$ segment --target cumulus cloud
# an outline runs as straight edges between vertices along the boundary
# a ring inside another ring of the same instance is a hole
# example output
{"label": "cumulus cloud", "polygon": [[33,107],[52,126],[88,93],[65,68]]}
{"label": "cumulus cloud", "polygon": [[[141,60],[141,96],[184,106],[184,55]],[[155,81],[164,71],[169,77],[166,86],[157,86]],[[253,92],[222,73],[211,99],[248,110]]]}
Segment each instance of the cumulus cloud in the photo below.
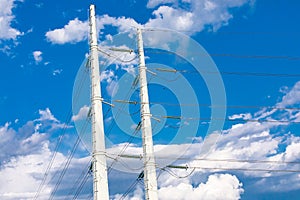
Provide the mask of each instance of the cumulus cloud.
{"label": "cumulus cloud", "polygon": [[16,39],[18,35],[19,36],[23,34],[18,30],[17,29],[12,27],[12,23],[13,23],[15,17],[12,11],[15,5],[14,4],[15,0],[0,0],[0,40],[2,39],[6,40],[9,39]]}
{"label": "cumulus cloud", "polygon": [[[248,5],[252,5],[254,1],[252,0],[188,0],[182,1],[188,5],[182,8],[178,6],[179,1],[173,0],[150,0],[148,3],[148,7],[153,7],[160,6],[152,12],[154,18],[150,19],[144,26],[153,27],[174,29],[180,31],[186,31],[192,33],[199,32],[203,30],[207,27],[216,32],[219,28],[228,24],[229,20],[233,18],[233,16],[230,12],[230,9],[234,8],[238,8],[242,6]],[[164,5],[167,3],[172,5]]]}
{"label": "cumulus cloud", "polygon": [[[177,0],[149,0],[147,6],[147,7],[155,10],[152,13],[153,17],[151,18],[143,25],[138,23],[133,18],[119,17],[112,17],[108,15],[104,15],[97,17],[97,26],[99,34],[106,26],[112,26],[117,28],[119,32],[127,31],[137,27],[145,27],[166,28],[181,31],[185,31],[190,34],[202,31],[207,28],[210,30],[216,31],[221,27],[227,25],[233,16],[230,10],[244,6],[250,6],[254,4],[255,0],[183,0],[185,7],[178,7],[179,1]],[[88,21],[80,21],[79,19],[75,18],[62,28],[55,29],[47,32],[46,36],[49,41],[56,44],[75,43],[87,39],[88,33]]]}
{"label": "cumulus cloud", "polygon": [[22,126],[17,130],[13,129],[11,123],[4,123],[6,124],[0,127],[0,164],[10,158],[11,154],[12,155],[16,156],[29,154],[34,152],[38,152],[45,145],[43,141],[49,138],[49,135],[45,132],[52,132],[63,127],[67,128],[71,128],[70,127],[61,122],[57,119],[54,116],[51,112],[49,108],[44,109],[46,110],[39,110],[39,118],[28,122]]}
{"label": "cumulus cloud", "polygon": [[101,82],[105,82],[107,84],[106,89],[107,93],[111,96],[114,96],[118,90],[118,77],[116,76],[114,71],[112,70],[107,70],[102,72],[101,72],[100,76]]}
{"label": "cumulus cloud", "polygon": [[70,22],[62,28],[53,30],[52,31],[48,31],[46,34],[47,39],[52,43],[57,44],[72,43],[76,43],[81,41],[87,39],[89,27],[87,21],[83,22],[81,21],[77,18],[73,19],[75,20],[68,21]]}
{"label": "cumulus cloud", "polygon": [[[248,122],[235,124],[218,135],[217,143],[212,144],[209,151],[204,154],[201,153],[206,140],[210,140],[210,137],[214,137],[214,134],[209,135],[205,140],[202,139],[192,144],[168,145],[155,144],[154,148],[157,166],[160,169],[158,182],[160,199],[168,199],[178,197],[177,199],[208,199],[205,197],[213,197],[213,199],[239,199],[244,191],[242,186],[249,187],[256,191],[265,192],[285,192],[300,189],[298,170],[299,170],[300,150],[300,137],[289,128],[299,111],[293,111],[285,110],[270,108],[270,111],[266,109],[260,110],[253,114],[248,113],[233,115],[231,119],[236,119],[245,118]],[[125,143],[116,145],[108,150],[108,155],[116,156],[127,145],[124,155],[136,155],[137,158],[142,157],[142,147],[135,145]],[[139,173],[144,164],[141,159],[131,159],[124,157],[114,167],[121,171],[133,172],[136,169],[135,173]],[[287,97],[295,99],[288,101],[290,106],[300,103],[300,99],[297,99],[297,95],[291,96],[288,92],[278,104],[285,101]],[[183,166],[187,170],[165,167],[171,163],[176,166]],[[289,123],[276,122],[275,118],[281,119],[283,115]],[[298,82],[289,90],[292,94],[298,89]],[[265,121],[256,121],[256,119],[271,120],[271,122]],[[183,150],[186,150],[183,156],[178,157]],[[208,177],[205,183],[204,177]],[[217,187],[217,185],[222,185],[222,187]],[[251,179],[251,185],[248,184]],[[223,193],[226,191],[227,196]]]}
{"label": "cumulus cloud", "polygon": [[178,1],[176,0],[149,0],[147,4],[148,9],[149,8],[153,8],[159,5],[164,4],[171,3],[175,3]]}
{"label": "cumulus cloud", "polygon": [[88,117],[88,113],[90,109],[90,107],[86,105],[84,105],[84,106],[80,108],[79,112],[75,115],[72,116],[72,121],[76,121],[86,119]]}
{"label": "cumulus cloud", "polygon": [[231,120],[238,119],[242,119],[247,120],[252,118],[252,115],[249,113],[243,113],[241,114],[235,114],[231,116],[227,117]]}
{"label": "cumulus cloud", "polygon": [[[0,178],[0,199],[6,200],[21,199],[28,200],[34,197],[42,181],[46,177],[45,181],[38,199],[48,199],[52,192],[57,181],[58,175],[62,170],[63,165],[67,159],[63,153],[57,152],[54,160],[52,160],[54,152],[52,150],[54,143],[52,145],[51,140],[56,138],[50,135],[54,133],[53,127],[56,127],[60,120],[57,120],[48,108],[44,110],[39,110],[39,118],[26,122],[24,125],[17,129],[12,127],[15,124],[7,123],[0,125]],[[89,163],[89,157],[82,157],[84,158],[73,159],[65,176],[66,177],[62,182],[63,187],[60,187],[56,197],[62,194],[67,195],[74,182],[74,174],[80,175],[83,168],[86,170],[87,166]],[[45,171],[51,161],[52,163],[50,170],[47,172],[47,176],[45,176]],[[71,139],[69,136],[68,141]]]}
{"label": "cumulus cloud", "polygon": [[287,87],[286,90],[285,88],[286,93],[282,98],[281,102],[280,102],[276,105],[284,107],[290,106],[295,104],[299,104],[300,100],[300,81],[298,82],[288,91]]}
{"label": "cumulus cloud", "polygon": [[34,51],[32,54],[36,64],[40,63],[41,62],[43,58],[42,57],[42,52],[40,51]]}
{"label": "cumulus cloud", "polygon": [[[76,43],[87,39],[89,30],[88,21],[82,21],[77,18],[75,18],[62,28],[55,29],[47,32],[45,36],[51,43],[55,44]],[[101,28],[102,29],[103,29],[105,25],[110,25],[116,27],[118,27],[119,31],[125,31],[130,29],[133,27],[137,27],[138,25],[134,20],[130,18],[120,17],[119,18],[111,17],[107,15],[104,15],[100,17],[97,17],[97,28],[99,33]]]}
{"label": "cumulus cloud", "polygon": [[238,180],[236,176],[228,174],[214,174],[209,176],[206,183],[202,183],[195,187],[190,183],[185,183],[183,182],[175,186],[169,185],[170,186],[161,187],[158,192],[159,192],[159,199],[166,200],[174,200],[179,199],[186,200],[209,199],[221,200],[226,199],[232,199],[230,200],[240,199],[241,195],[244,191],[242,188],[242,183]]}

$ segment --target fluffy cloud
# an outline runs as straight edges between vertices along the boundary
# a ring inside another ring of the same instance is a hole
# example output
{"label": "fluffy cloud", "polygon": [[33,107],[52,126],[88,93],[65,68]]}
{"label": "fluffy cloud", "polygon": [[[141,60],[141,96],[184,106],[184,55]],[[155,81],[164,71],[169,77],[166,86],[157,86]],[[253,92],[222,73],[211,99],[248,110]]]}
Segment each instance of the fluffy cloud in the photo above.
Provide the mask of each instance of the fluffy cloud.
{"label": "fluffy cloud", "polygon": [[297,82],[289,92],[288,90],[285,96],[283,96],[282,101],[277,104],[278,106],[285,107],[290,106],[295,104],[299,104],[300,100],[300,82]]}
{"label": "fluffy cloud", "polygon": [[88,113],[90,109],[89,106],[85,105],[82,107],[81,107],[78,113],[78,114],[72,116],[72,121],[76,121],[86,119],[88,117]]}
{"label": "fluffy cloud", "polygon": [[[41,180],[36,178],[40,176],[44,173],[44,169],[46,169],[49,162],[52,154],[48,148],[48,142],[45,140],[42,141],[43,144],[39,152],[22,156],[18,156],[9,160],[9,161],[1,166],[0,175],[1,179],[0,180],[1,187],[0,188],[0,199],[32,199],[36,192],[38,187]],[[44,198],[51,193],[51,187],[47,186],[43,190],[40,197]],[[53,167],[58,167],[57,165]]]}
{"label": "fluffy cloud", "polygon": [[228,199],[234,200],[235,199],[240,199],[241,195],[244,191],[242,188],[242,183],[240,183],[236,176],[228,174],[214,174],[209,176],[207,182],[199,184],[197,187],[193,187],[193,185],[189,183],[181,183],[175,186],[169,185],[171,186],[161,187],[159,190],[159,199],[165,200],[178,199],[186,200],[209,199],[213,199],[217,200]]}
{"label": "fluffy cloud", "polygon": [[[62,173],[62,168],[67,160],[66,156],[59,152],[57,152],[54,160],[52,160],[54,153],[51,149],[53,149],[53,145],[50,140],[57,140],[53,135],[58,127],[58,124],[62,124],[51,112],[48,108],[44,110],[39,110],[39,117],[26,123],[18,129],[13,128],[13,124],[7,123],[1,126],[0,127],[0,180],[0,199],[6,200],[21,199],[28,200],[34,197],[45,176],[45,171],[48,167],[49,163],[52,162],[51,168],[48,172],[40,194],[38,199],[48,199],[58,180],[58,174]],[[89,156],[82,158],[73,158],[64,179],[62,181],[61,187],[59,187],[56,197],[62,194],[67,195],[74,182],[74,174],[80,175],[83,170],[86,174],[90,160]],[[65,136],[69,142],[73,138]]]}
{"label": "fluffy cloud", "polygon": [[101,72],[100,76],[101,82],[105,82],[107,84],[106,89],[107,93],[111,96],[114,96],[118,90],[118,77],[116,76],[114,71],[110,70],[106,70],[106,71]]}
{"label": "fluffy cloud", "polygon": [[[254,1],[252,0],[186,0],[182,1],[187,5],[182,8],[178,6],[179,1],[173,0],[150,0],[148,3],[148,7],[160,6],[153,12],[154,18],[149,20],[145,25],[149,27],[153,27],[174,29],[180,31],[186,31],[192,33],[199,32],[208,27],[214,31],[218,30],[221,27],[228,24],[230,19],[234,18],[233,17],[229,10],[233,8],[237,8],[246,5],[252,5]],[[170,6],[165,5],[166,3],[171,4]]]}
{"label": "fluffy cloud", "polygon": [[[218,142],[204,155],[200,153],[203,145],[203,140],[197,143],[174,145],[155,145],[156,157],[160,175],[158,179],[160,199],[169,199],[174,196],[184,199],[196,199],[210,197],[217,199],[239,199],[243,195],[244,187],[249,189],[249,179],[252,187],[260,192],[300,190],[300,178],[298,173],[292,173],[287,170],[299,170],[298,164],[289,162],[300,160],[300,138],[288,131],[289,124],[261,122],[250,122],[236,124],[219,134]],[[28,122],[18,130],[13,129],[11,124],[7,123],[0,127],[0,149],[1,155],[0,184],[4,186],[0,188],[0,199],[31,199],[42,179],[44,170],[49,162],[53,153],[50,149],[50,143],[48,135],[54,125],[49,124],[63,124],[51,113],[50,109],[39,110],[39,118]],[[79,166],[85,166],[83,172],[88,168],[89,158],[85,157],[80,159],[74,159],[67,174],[62,191],[68,191],[74,183],[74,174],[80,174]],[[133,171],[140,172],[143,166],[142,159],[119,158],[114,167],[121,170]],[[117,145],[108,150],[108,156],[113,158],[126,146],[125,154],[134,154],[139,156],[142,152],[142,147],[126,143]],[[283,114],[288,120],[296,114],[285,110],[270,112],[263,110],[251,115],[263,119],[274,119]],[[49,176],[61,171],[61,164],[66,158],[60,152]],[[188,170],[165,168],[167,159],[175,160],[174,165],[188,166]],[[139,185],[134,192],[126,199],[141,199],[144,194]],[[42,195],[47,198],[55,183],[55,179],[44,188]],[[190,146],[182,158],[175,158],[182,149],[187,149],[186,146]],[[111,194],[116,200],[122,195]],[[288,91],[296,91],[298,83],[296,85]],[[109,73],[104,76],[108,80],[111,75]],[[13,183],[18,177],[19,183]],[[293,100],[294,104],[300,103],[296,100]],[[20,187],[26,182],[26,187]],[[249,119],[256,119],[249,115]],[[279,173],[275,170],[283,170]],[[239,114],[243,117],[248,115]],[[8,146],[4,144],[12,144]]]}
{"label": "fluffy cloud", "polygon": [[[118,31],[121,32],[127,31],[137,27],[145,27],[166,28],[181,31],[185,31],[189,34],[191,34],[202,31],[207,27],[215,31],[221,27],[228,24],[229,20],[233,18],[233,16],[230,12],[231,9],[254,4],[254,0],[184,0],[183,3],[187,6],[181,7],[178,6],[178,0],[150,0],[147,5],[149,9],[157,7],[152,13],[153,17],[148,20],[144,25],[141,25],[131,18],[119,17],[118,18],[105,15],[97,17],[97,26],[99,34],[106,26],[110,26],[117,27]],[[75,43],[87,39],[89,29],[87,21],[81,21],[76,18],[76,19],[69,21],[69,23],[62,28],[57,29],[47,32],[46,35],[47,39],[52,43],[58,44],[71,43]]]}
{"label": "fluffy cloud", "polygon": [[87,39],[89,27],[87,21],[85,22],[80,21],[78,18],[74,18],[76,19],[69,21],[69,23],[62,28],[47,32],[46,35],[47,39],[52,43],[58,44],[71,43],[76,43],[81,41]]}
{"label": "fluffy cloud", "polygon": [[42,60],[42,52],[40,51],[34,51],[32,54],[36,64],[40,63]]}
{"label": "fluffy cloud", "polygon": [[149,0],[147,6],[149,8],[153,8],[159,5],[164,4],[171,3],[175,3],[178,1],[176,0]]}
{"label": "fluffy cloud", "polygon": [[[201,153],[205,141],[218,134],[217,133],[209,135],[207,139],[191,144],[169,145],[154,145],[157,167],[162,170],[157,171],[159,175],[158,182],[160,199],[169,199],[173,197],[179,199],[207,199],[207,197],[213,197],[213,199],[239,199],[243,193],[241,181],[246,188],[251,187],[253,191],[260,192],[285,192],[300,189],[298,170],[299,170],[300,150],[300,137],[288,129],[293,122],[293,117],[300,111],[293,111],[277,109],[275,112],[271,107],[271,110],[262,109],[252,115],[249,113],[234,115],[232,119],[236,119],[243,118],[250,121],[233,125],[229,128],[218,135],[217,143],[213,144],[205,154]],[[138,157],[142,155],[142,147],[126,143],[117,145],[108,150],[108,154],[113,158],[126,147],[126,151],[122,152],[127,155],[136,155],[137,159],[131,159],[127,157],[119,158],[114,167],[121,171],[131,172],[138,169],[134,172],[139,173],[143,165],[142,160]],[[297,95],[291,96],[287,93],[278,104],[285,102],[286,98],[289,97],[289,102],[294,102],[290,106],[300,103]],[[187,167],[187,170],[166,167],[170,162],[174,165]],[[276,119],[281,119],[283,115],[289,123],[276,122]],[[289,91],[293,94],[298,89],[298,82]],[[186,150],[183,156],[178,157],[182,150]],[[222,185],[222,187],[217,187],[217,185]],[[251,185],[248,184],[251,179]],[[255,121],[258,119],[263,121]]]}
{"label": "fluffy cloud", "polygon": [[3,39],[7,40],[8,39],[16,39],[16,37],[22,34],[20,31],[15,28],[12,27],[12,22],[13,22],[15,17],[12,12],[12,10],[14,7],[14,1],[16,0],[0,0],[0,40]]}
{"label": "fluffy cloud", "polygon": [[69,129],[70,127],[61,122],[54,117],[49,108],[43,110],[39,110],[40,117],[37,119],[28,122],[24,125],[20,127],[17,131],[10,126],[13,126],[9,123],[7,123],[3,126],[0,126],[0,157],[1,163],[5,162],[9,159],[11,155],[17,156],[26,155],[30,154],[34,152],[38,152],[42,149],[45,144],[46,143],[42,142],[49,138],[49,135],[45,132],[51,132],[64,127]]}
{"label": "fluffy cloud", "polygon": [[[47,32],[45,36],[51,43],[55,44],[76,43],[87,39],[89,30],[88,21],[82,21],[77,18],[73,19],[75,20],[68,21],[70,22],[62,28],[57,29],[50,31]],[[111,17],[107,15],[103,15],[103,16],[97,18],[97,28],[99,33],[101,28],[102,29],[103,29],[105,25],[110,25],[116,27],[118,27],[119,31],[125,31],[131,29],[132,27],[136,27],[139,25],[133,19],[129,18],[121,17],[119,18]]]}

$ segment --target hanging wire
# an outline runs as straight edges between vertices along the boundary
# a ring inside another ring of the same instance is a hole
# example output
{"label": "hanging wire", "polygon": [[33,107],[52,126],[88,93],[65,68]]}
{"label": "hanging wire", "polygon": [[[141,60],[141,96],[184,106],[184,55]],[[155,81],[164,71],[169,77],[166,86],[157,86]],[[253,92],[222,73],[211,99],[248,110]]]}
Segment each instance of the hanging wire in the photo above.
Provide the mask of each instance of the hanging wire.
{"label": "hanging wire", "polygon": [[[156,156],[154,157],[158,160],[166,160],[171,159],[169,160],[186,161],[192,162],[196,161],[215,162],[222,162],[241,163],[252,163],[259,164],[275,164],[279,165],[284,164],[296,165],[300,165],[300,161],[294,161],[274,160],[268,160],[248,159],[244,159],[226,158],[222,159],[216,158],[211,158],[207,157],[203,158],[197,158],[183,157],[161,156]],[[123,154],[119,156],[121,157],[135,159],[141,159],[142,157],[142,155],[130,154],[132,155],[124,154]],[[187,169],[187,166],[183,166],[183,168]],[[116,154],[110,154],[109,155],[113,156]]]}
{"label": "hanging wire", "polygon": [[[195,52],[190,52],[189,55],[194,55],[206,57],[226,57],[241,58],[260,59],[268,59],[285,60],[296,61],[300,60],[300,56],[295,56],[277,55],[249,55],[222,53],[215,53],[205,54],[200,52],[194,51]],[[145,53],[162,54],[176,55],[185,54],[185,52],[175,51],[177,52],[164,51],[153,49],[147,48],[149,49],[145,49]]]}
{"label": "hanging wire", "polygon": [[72,199],[74,200],[78,198],[79,195],[87,181],[89,177],[91,177],[89,170],[88,170],[82,180],[80,184],[75,193],[75,194]]}
{"label": "hanging wire", "polygon": [[[188,168],[194,169],[211,170],[216,170],[233,171],[245,171],[262,172],[269,172],[286,173],[300,173],[300,170],[281,169],[272,169],[254,168],[236,168],[218,167],[213,167],[195,166],[189,166]],[[170,165],[166,167],[180,169],[184,169],[185,166],[176,166]]]}
{"label": "hanging wire", "polygon": [[[189,166],[187,165],[169,165],[165,167],[161,167],[157,166],[158,169],[168,172],[171,175],[177,178],[185,178],[189,176],[193,173],[194,173],[195,169],[212,170],[217,170],[238,171],[244,171],[265,172],[275,172],[296,173],[300,173],[300,169],[276,169],[254,168],[241,168],[235,167],[237,168],[231,167],[209,167],[194,165]],[[205,158],[193,159],[185,157],[175,158],[178,160],[186,160],[192,162],[197,161],[218,162],[248,163],[267,164],[265,163],[274,164],[290,164],[295,165],[295,164],[299,165],[300,161],[291,161],[269,160],[250,160],[228,159],[221,159]],[[179,176],[172,171],[166,169],[168,168],[179,169],[189,170],[187,169],[192,169],[192,171],[188,174],[184,176]],[[141,155],[120,155],[120,157],[130,158],[135,159],[141,159]],[[154,157],[158,160],[161,159],[165,160],[168,159],[174,159],[173,157],[165,156],[158,156]]]}
{"label": "hanging wire", "polygon": [[[277,73],[267,73],[249,72],[239,72],[221,71],[216,71],[192,70],[183,70],[177,69],[159,68],[152,69],[162,73],[171,73],[175,74],[180,73],[193,74],[197,74],[201,73],[206,74],[217,74],[230,75],[247,76],[266,77],[300,77],[300,74],[295,74]],[[165,77],[158,76],[157,77],[162,79],[165,80],[170,81],[170,80],[163,78]],[[176,80],[180,77],[178,77],[174,80]]]}
{"label": "hanging wire", "polygon": [[[149,102],[150,105],[154,105],[157,104],[169,106],[184,107],[198,107],[217,108],[224,108],[243,109],[267,109],[286,110],[300,110],[300,107],[287,107],[269,106],[251,105],[217,105],[205,104],[201,104],[177,103],[161,102],[157,102],[153,101],[155,102]],[[144,102],[136,101],[131,101],[123,100],[117,99],[119,100],[114,100],[112,101],[116,103],[129,104],[135,104],[133,105],[140,104],[144,104]]]}
{"label": "hanging wire", "polygon": [[[169,166],[167,166],[162,168],[158,167],[160,170],[161,168],[161,170],[166,172],[172,176],[179,179],[184,179],[189,177],[194,173],[196,169],[194,168],[192,168],[192,169],[188,174],[184,176],[180,176],[175,173],[175,172],[168,168],[172,168]],[[187,166],[186,170],[189,169]]]}
{"label": "hanging wire", "polygon": [[[78,134],[77,137],[75,144],[74,144],[72,149],[69,155],[65,161],[65,164],[63,170],[62,170],[58,179],[53,190],[50,195],[49,200],[52,200],[54,197],[59,187],[64,176],[65,175],[68,168],[74,155],[75,151],[76,151],[78,146],[80,142],[80,138]],[[87,127],[87,120],[85,120],[85,122],[80,132],[84,133]]]}
{"label": "hanging wire", "polygon": [[75,191],[79,190],[78,189],[77,187],[79,186],[77,185],[81,185],[80,182],[82,182],[82,177],[85,177],[87,172],[89,173],[90,169],[91,161],[91,159],[90,159],[86,166],[84,168],[81,173],[78,177],[74,183],[72,187],[67,195],[66,197],[65,195],[65,200],[68,200],[70,195]]}
{"label": "hanging wire", "polygon": [[124,200],[128,194],[130,194],[135,188],[138,183],[142,180],[143,180],[144,176],[144,171],[142,171],[135,180],[129,187],[126,191],[120,198],[119,200]]}
{"label": "hanging wire", "polygon": [[126,143],[126,144],[121,150],[118,155],[114,158],[112,159],[114,160],[111,164],[108,169],[108,174],[110,173],[114,164],[118,161],[119,155],[122,155],[126,150],[128,148],[132,141],[139,131],[141,127],[141,122],[139,122],[136,128],[131,136],[129,137],[127,142]]}
{"label": "hanging wire", "polygon": [[168,119],[182,120],[193,121],[193,120],[200,121],[224,121],[240,123],[244,122],[252,122],[265,123],[269,123],[286,124],[300,124],[300,121],[282,120],[261,119],[239,119],[221,118],[211,118],[197,117],[193,117],[175,116],[167,116],[157,115],[153,115],[154,117]]}

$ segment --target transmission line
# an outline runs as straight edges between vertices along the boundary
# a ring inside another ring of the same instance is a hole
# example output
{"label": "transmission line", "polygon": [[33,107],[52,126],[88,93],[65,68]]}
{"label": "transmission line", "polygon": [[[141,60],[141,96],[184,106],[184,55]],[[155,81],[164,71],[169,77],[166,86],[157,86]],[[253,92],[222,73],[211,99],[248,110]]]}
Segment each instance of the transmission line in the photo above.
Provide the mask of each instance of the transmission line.
{"label": "transmission line", "polygon": [[[225,158],[226,159],[210,158],[192,158],[192,159],[188,157],[180,157],[162,156],[155,156],[156,159],[166,160],[170,159],[171,160],[176,160],[181,161],[179,160],[187,161],[191,161],[189,162],[195,161],[199,161],[218,162],[224,162],[243,163],[247,163],[266,164],[266,163],[273,164],[296,164],[300,165],[300,161],[293,161],[273,160],[267,160],[249,159],[250,160],[245,159]],[[123,158],[136,159],[142,159],[143,157],[142,155],[132,154],[131,155],[127,154],[118,155]],[[111,154],[112,153],[108,154],[113,156],[117,154]]]}
{"label": "transmission line", "polygon": [[290,173],[300,173],[300,170],[281,169],[272,169],[254,168],[236,168],[218,167],[212,167],[194,166],[183,166],[169,165],[166,167],[170,168],[181,169],[195,169],[212,170],[216,170],[233,171],[245,171],[262,172],[267,172]]}
{"label": "transmission line", "polygon": [[[50,197],[49,200],[52,200],[58,188],[59,187],[62,180],[69,166],[71,161],[78,146],[80,142],[80,138],[78,134],[77,137],[75,144],[74,144],[72,149],[68,157],[65,162],[64,168],[63,168],[62,172],[61,172],[57,182],[56,183],[53,191],[52,192]],[[86,120],[80,132],[82,132],[83,133],[86,129],[88,122],[87,124],[87,120]]]}
{"label": "transmission line", "polygon": [[[247,163],[254,164],[252,163],[261,164],[279,164],[300,165],[300,161],[291,161],[269,160],[251,160],[242,159],[244,160],[236,159],[223,159],[203,158],[199,158],[191,159],[186,157],[172,158],[174,157],[164,156],[156,156],[156,159],[162,159],[164,160],[169,159],[186,160],[191,162],[196,161],[217,162],[224,162],[243,163]],[[166,168],[181,169],[191,169],[194,171],[195,169],[216,170],[240,171],[244,171],[273,172],[279,172],[296,173],[300,173],[300,168],[299,170],[295,169],[277,169],[255,168],[244,168],[222,167],[208,167],[195,165],[191,166],[187,165],[169,165],[165,167],[161,167],[157,166],[157,168],[163,170],[164,172]],[[142,155],[129,155],[123,154],[125,155],[118,155],[121,157],[129,159],[141,159]],[[184,178],[187,176],[184,176],[180,178]]]}
{"label": "transmission line", "polygon": [[39,184],[38,189],[34,197],[34,200],[38,200],[37,199],[39,196],[46,181],[55,159],[59,148],[62,142],[63,137],[65,136],[66,130],[68,127],[70,123],[72,114],[71,109],[70,110],[67,115],[66,122],[63,127],[62,132],[59,137],[55,147],[54,152],[46,169],[43,176],[42,182]]}
{"label": "transmission line", "polygon": [[[158,102],[152,101],[154,102],[149,102],[150,105],[160,104],[161,105],[171,106],[190,107],[199,107],[218,108],[226,108],[241,109],[245,108],[246,109],[267,109],[286,110],[300,110],[300,107],[282,107],[272,106],[246,105],[213,105],[209,104],[187,103],[176,103],[162,102]],[[136,101],[132,101],[117,99],[119,100],[112,100],[113,102],[117,103],[130,104],[134,104],[134,105],[138,104],[142,104],[145,102]],[[125,113],[131,115],[133,115],[130,113]],[[111,101],[110,100],[106,100],[109,101]]]}
{"label": "transmission line", "polygon": [[[285,60],[289,60],[294,61],[300,60],[300,56],[294,56],[276,55],[251,55],[233,54],[211,53],[211,54],[194,51],[195,52],[190,52],[189,55],[194,55],[206,57],[225,57],[242,58],[261,59],[274,59],[281,60],[279,59]],[[187,53],[178,51],[174,52],[166,51],[162,51],[150,49],[145,49],[145,53],[161,54],[178,55],[184,55]]]}
{"label": "transmission line", "polygon": [[270,123],[274,123],[291,124],[300,124],[300,121],[281,120],[277,120],[259,119],[239,119],[221,118],[213,118],[197,117],[193,117],[175,116],[167,116],[157,115],[153,115],[154,117],[168,119],[181,120],[194,121],[192,120],[201,121],[221,121],[238,122],[254,122],[265,123],[263,122]]}
{"label": "transmission line", "polygon": [[142,171],[135,180],[129,187],[126,191],[120,198],[119,200],[124,200],[128,194],[130,194],[135,188],[138,183],[143,180],[144,176],[144,171]]}
{"label": "transmission line", "polygon": [[300,74],[295,74],[277,73],[268,73],[250,72],[240,72],[222,71],[216,71],[192,70],[182,70],[178,69],[160,68],[154,68],[154,70],[164,73],[171,73],[175,74],[177,73],[196,74],[202,73],[205,74],[215,74],[232,75],[247,76],[266,77],[300,77]]}

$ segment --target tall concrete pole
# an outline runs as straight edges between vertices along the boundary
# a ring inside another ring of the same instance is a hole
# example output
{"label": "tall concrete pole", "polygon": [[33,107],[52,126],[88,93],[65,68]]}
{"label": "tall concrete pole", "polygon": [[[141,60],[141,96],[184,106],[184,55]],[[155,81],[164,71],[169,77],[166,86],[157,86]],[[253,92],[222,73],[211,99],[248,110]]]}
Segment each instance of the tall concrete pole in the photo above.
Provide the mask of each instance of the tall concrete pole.
{"label": "tall concrete pole", "polygon": [[147,85],[146,70],[143,45],[142,33],[141,29],[138,29],[137,32],[138,45],[139,61],[139,71],[140,93],[141,107],[142,131],[143,147],[144,169],[144,176],[145,192],[146,200],[157,200],[158,198],[157,186],[156,167],[154,155],[153,141],[152,137],[151,116],[149,105],[148,89]]}
{"label": "tall concrete pole", "polygon": [[105,142],[104,128],[103,123],[102,100],[101,92],[99,66],[98,54],[97,35],[96,26],[95,9],[95,5],[90,5],[90,66],[91,88],[91,102],[92,124],[92,145],[93,149],[92,153],[93,163],[93,188],[94,200],[108,200],[109,198],[108,184],[107,171],[106,159]]}

